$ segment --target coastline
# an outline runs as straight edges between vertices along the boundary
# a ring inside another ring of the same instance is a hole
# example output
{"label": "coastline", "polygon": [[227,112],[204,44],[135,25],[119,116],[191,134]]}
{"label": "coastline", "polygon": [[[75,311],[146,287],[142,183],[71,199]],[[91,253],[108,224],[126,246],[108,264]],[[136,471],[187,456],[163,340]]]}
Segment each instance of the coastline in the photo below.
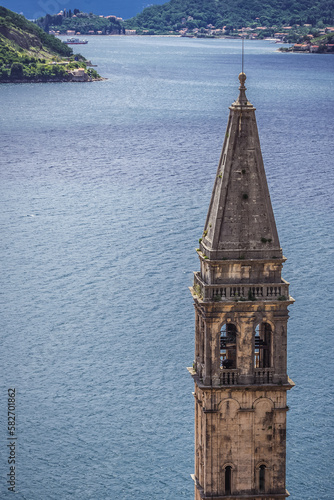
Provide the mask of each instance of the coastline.
{"label": "coastline", "polygon": [[108,80],[108,78],[106,78],[102,77],[98,78],[83,80],[80,81],[75,79],[69,78],[70,79],[64,78],[60,78],[54,77],[56,78],[49,77],[51,78],[45,79],[38,78],[34,79],[28,79],[28,78],[8,80],[2,80],[1,79],[0,84],[8,84],[13,83],[17,84],[28,83],[89,83]]}

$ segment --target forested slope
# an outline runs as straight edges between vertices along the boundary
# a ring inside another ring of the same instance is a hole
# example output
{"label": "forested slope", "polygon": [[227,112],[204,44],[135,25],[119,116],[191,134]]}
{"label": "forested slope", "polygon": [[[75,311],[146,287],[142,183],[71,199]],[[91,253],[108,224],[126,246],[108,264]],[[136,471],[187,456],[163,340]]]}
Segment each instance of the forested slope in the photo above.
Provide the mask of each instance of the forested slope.
{"label": "forested slope", "polygon": [[218,28],[228,25],[237,28],[254,25],[267,26],[275,26],[311,23],[314,27],[319,21],[325,25],[334,25],[334,0],[268,0],[264,2],[259,0],[172,0],[166,4],[149,6],[141,13],[126,22],[126,27],[147,29],[176,30],[184,26],[201,28],[211,24]]}

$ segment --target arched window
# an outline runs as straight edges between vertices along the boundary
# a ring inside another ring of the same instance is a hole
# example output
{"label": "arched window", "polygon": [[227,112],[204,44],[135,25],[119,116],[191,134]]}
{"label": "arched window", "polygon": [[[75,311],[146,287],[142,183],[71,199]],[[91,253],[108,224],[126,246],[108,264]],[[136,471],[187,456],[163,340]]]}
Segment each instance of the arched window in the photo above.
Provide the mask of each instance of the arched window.
{"label": "arched window", "polygon": [[236,369],[236,325],[229,323],[223,325],[221,329],[220,336],[220,364],[222,368],[229,369]]}
{"label": "arched window", "polygon": [[265,492],[265,483],[266,467],[265,465],[261,465],[259,468],[259,492]]}
{"label": "arched window", "polygon": [[255,334],[254,362],[254,368],[271,368],[271,341],[272,333],[271,326],[267,323],[261,323],[256,327]]}
{"label": "arched window", "polygon": [[229,494],[231,493],[232,475],[232,467],[230,466],[226,466],[225,469],[225,494]]}

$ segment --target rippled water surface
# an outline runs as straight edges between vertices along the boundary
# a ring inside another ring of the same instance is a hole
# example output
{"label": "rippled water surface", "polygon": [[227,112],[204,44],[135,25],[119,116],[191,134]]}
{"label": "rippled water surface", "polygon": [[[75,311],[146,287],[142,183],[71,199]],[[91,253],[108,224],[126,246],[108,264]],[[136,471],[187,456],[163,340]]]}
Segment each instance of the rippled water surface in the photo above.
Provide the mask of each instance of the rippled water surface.
{"label": "rippled water surface", "polygon": [[[187,288],[199,266],[194,249],[203,228],[228,116],[228,106],[237,98],[240,67],[240,43],[234,41],[115,37],[92,37],[79,51],[98,65],[98,71],[109,80],[88,84],[17,84],[1,86],[1,198],[1,221],[0,478],[0,498],[11,498],[7,490],[7,388],[17,388],[17,499],[35,500],[62,499],[174,500],[193,499],[193,383],[186,370],[193,360],[194,323],[192,302]],[[266,170],[281,243],[288,260],[283,271],[297,302],[290,308],[289,335],[289,375],[297,384],[289,394],[287,486],[293,500],[333,500],[333,342],[332,338],[333,280],[333,56],[325,55],[280,54],[269,42],[250,42],[246,44],[247,97],[257,108],[257,118]]]}

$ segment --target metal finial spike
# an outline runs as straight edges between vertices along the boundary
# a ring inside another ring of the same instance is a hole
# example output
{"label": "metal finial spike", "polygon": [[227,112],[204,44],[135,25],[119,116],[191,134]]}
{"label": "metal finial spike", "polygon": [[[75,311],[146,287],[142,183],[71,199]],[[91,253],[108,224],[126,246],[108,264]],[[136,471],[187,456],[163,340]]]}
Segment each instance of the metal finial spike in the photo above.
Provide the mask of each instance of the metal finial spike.
{"label": "metal finial spike", "polygon": [[242,35],[242,73],[244,73],[244,38]]}

